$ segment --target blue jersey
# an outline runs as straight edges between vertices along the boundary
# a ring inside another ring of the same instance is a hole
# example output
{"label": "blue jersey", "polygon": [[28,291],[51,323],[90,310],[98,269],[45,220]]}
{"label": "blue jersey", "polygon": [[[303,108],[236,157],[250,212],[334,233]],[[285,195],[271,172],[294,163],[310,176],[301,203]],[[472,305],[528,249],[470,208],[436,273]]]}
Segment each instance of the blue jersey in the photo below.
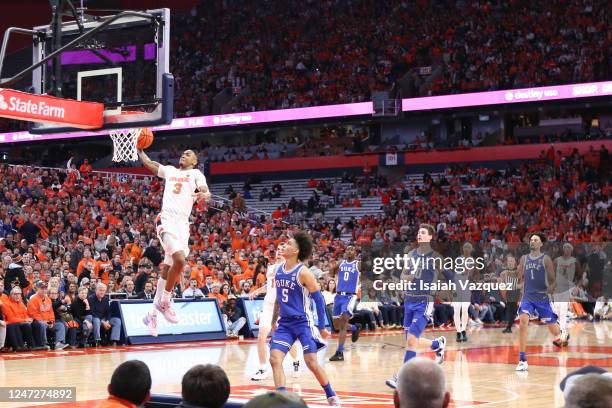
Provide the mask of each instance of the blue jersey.
{"label": "blue jersey", "polygon": [[343,260],[339,267],[338,274],[338,278],[336,292],[343,292],[353,294],[357,293],[357,289],[359,278],[358,260],[350,262]]}
{"label": "blue jersey", "polygon": [[531,301],[541,301],[548,300],[547,289],[548,289],[546,267],[545,269],[544,260],[545,254],[543,254],[533,260],[528,254],[525,258],[524,275],[524,299]]}
{"label": "blue jersey", "polygon": [[412,280],[413,284],[412,288],[406,292],[406,297],[408,298],[412,297],[421,300],[428,300],[431,296],[432,292],[429,288],[424,288],[423,283],[428,285],[437,281],[437,272],[434,265],[440,261],[434,262],[437,257],[432,250],[429,253],[419,254],[416,249],[409,252],[409,257],[412,261],[409,265],[408,273],[413,276]]}
{"label": "blue jersey", "polygon": [[280,306],[280,317],[293,318],[306,318],[310,319],[312,316],[309,293],[307,289],[300,284],[299,279],[299,271],[304,266],[300,263],[290,270],[285,272],[285,265],[283,262],[277,269],[275,273],[274,280],[277,293],[277,301]]}

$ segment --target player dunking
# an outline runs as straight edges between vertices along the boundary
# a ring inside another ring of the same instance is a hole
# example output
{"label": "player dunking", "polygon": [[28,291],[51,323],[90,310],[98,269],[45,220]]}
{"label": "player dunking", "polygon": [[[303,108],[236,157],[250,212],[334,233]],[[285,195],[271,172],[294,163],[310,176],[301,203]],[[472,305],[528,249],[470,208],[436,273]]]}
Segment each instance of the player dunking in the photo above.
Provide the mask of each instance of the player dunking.
{"label": "player dunking", "polygon": [[173,309],[171,301],[171,294],[177,279],[183,271],[189,251],[188,243],[189,235],[189,218],[194,202],[202,199],[209,201],[211,197],[205,178],[201,171],[195,168],[198,162],[197,156],[193,150],[185,150],[180,158],[178,169],[173,166],[165,166],[151,160],[143,151],[139,149],[138,154],[144,166],[156,175],[165,180],[161,212],[156,219],[156,228],[164,253],[164,259],[160,267],[160,274],[152,310],[142,319],[152,336],[157,336],[157,311],[161,312],[167,321],[174,324],[178,323],[179,317]]}
{"label": "player dunking", "polygon": [[[286,261],[276,269],[274,280],[277,294],[273,322],[276,322],[275,317],[279,314],[278,326],[272,335],[270,362],[272,367],[275,386],[280,392],[285,390],[285,377],[282,365],[285,356],[295,341],[299,339],[302,346],[306,364],[313,373],[325,392],[329,405],[339,406],[340,402],[329,382],[328,377],[323,367],[317,361],[317,351],[327,346],[322,338],[329,338],[329,333],[325,328],[325,302],[313,273],[302,263],[309,258],[312,252],[312,239],[304,232],[298,232],[282,247],[282,255]],[[311,300],[315,302],[318,319],[318,329],[315,325],[311,307]]]}
{"label": "player dunking", "polygon": [[563,342],[560,329],[557,323],[557,316],[553,311],[550,297],[554,292],[556,279],[552,259],[540,251],[547,238],[542,234],[536,233],[530,236],[530,253],[521,257],[518,268],[519,278],[523,283],[524,293],[519,307],[520,327],[519,362],[515,371],[528,371],[528,365],[526,355],[526,347],[529,319],[536,311],[543,322],[548,323],[548,329],[555,337],[553,344],[560,347]]}
{"label": "player dunking", "polygon": [[347,329],[352,332],[352,342],[356,342],[359,338],[360,324],[349,324],[349,321],[353,314],[357,298],[357,291],[361,266],[359,261],[355,259],[356,255],[355,246],[349,245],[346,250],[346,259],[339,264],[333,267],[333,274],[337,273],[337,291],[334,299],[333,312],[334,325],[339,331],[337,352],[330,358],[330,361],[344,361],[344,356],[343,352]]}
{"label": "player dunking", "polygon": [[[272,327],[272,321],[276,299],[276,290],[274,284],[274,277],[276,270],[284,261],[281,253],[283,244],[281,243],[276,251],[274,263],[269,265],[267,269],[266,279],[266,285],[248,295],[252,299],[264,293],[265,293],[263,309],[259,319],[257,346],[260,366],[256,373],[251,378],[252,381],[260,381],[268,378],[268,372],[266,368],[268,361],[268,350],[267,339]],[[293,360],[294,376],[299,375],[299,361],[297,358],[296,344],[293,344],[290,350],[290,354]]]}
{"label": "player dunking", "polygon": [[[415,357],[419,342],[428,345],[435,353],[437,363],[442,364],[444,360],[446,338],[442,336],[432,340],[420,338],[432,315],[434,302],[433,293],[427,289],[418,289],[426,285],[439,281],[439,272],[435,267],[435,259],[440,258],[439,254],[432,249],[431,244],[435,230],[433,226],[428,224],[420,224],[417,234],[417,248],[409,252],[408,256],[416,268],[406,271],[402,279],[407,281],[411,280],[414,284],[414,289],[406,292],[404,300],[404,329],[406,333],[406,349],[404,359],[404,363]],[[385,383],[392,389],[397,389],[397,374],[390,379]]]}

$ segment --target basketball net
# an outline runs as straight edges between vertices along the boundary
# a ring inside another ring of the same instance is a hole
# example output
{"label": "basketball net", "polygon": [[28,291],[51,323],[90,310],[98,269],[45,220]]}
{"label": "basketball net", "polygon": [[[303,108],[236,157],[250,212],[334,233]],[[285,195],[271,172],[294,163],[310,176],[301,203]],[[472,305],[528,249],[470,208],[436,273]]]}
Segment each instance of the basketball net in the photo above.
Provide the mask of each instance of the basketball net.
{"label": "basketball net", "polygon": [[113,153],[112,162],[119,162],[138,161],[137,144],[142,128],[133,128],[131,129],[116,129],[108,131],[113,142]]}

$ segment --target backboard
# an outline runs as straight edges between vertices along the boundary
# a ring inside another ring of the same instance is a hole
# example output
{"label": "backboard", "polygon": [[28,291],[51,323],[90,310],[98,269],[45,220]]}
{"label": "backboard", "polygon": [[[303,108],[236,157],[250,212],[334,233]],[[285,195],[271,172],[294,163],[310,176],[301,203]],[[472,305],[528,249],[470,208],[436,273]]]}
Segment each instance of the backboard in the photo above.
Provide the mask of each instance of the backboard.
{"label": "backboard", "polygon": [[[50,95],[81,101],[104,103],[104,117],[101,129],[136,128],[167,124],[172,121],[173,109],[173,79],[169,71],[170,25],[170,12],[168,8],[138,12],[124,12],[122,16],[117,15],[97,16],[86,16],[61,23],[61,47],[74,42],[74,46],[59,53],[57,57],[45,62],[32,72],[32,87],[35,94]],[[33,28],[42,35],[33,38],[33,65],[37,64],[59,47],[54,41],[51,25]],[[77,131],[58,124],[34,123],[30,131],[34,133],[51,133]],[[74,41],[88,32],[92,35],[78,41]],[[126,115],[127,110],[132,114]]]}

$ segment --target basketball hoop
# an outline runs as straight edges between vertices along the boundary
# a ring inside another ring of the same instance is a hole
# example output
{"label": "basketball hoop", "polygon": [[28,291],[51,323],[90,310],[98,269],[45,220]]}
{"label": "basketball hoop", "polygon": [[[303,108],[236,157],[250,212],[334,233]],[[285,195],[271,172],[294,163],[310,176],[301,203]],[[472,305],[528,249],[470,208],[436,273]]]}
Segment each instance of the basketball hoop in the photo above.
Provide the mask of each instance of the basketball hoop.
{"label": "basketball hoop", "polygon": [[133,128],[131,129],[114,129],[109,131],[109,134],[113,142],[113,153],[112,162],[119,162],[138,161],[137,144],[142,128]]}
{"label": "basketball hoop", "polygon": [[[137,144],[142,128],[130,128],[128,129],[113,129],[109,130],[109,134],[113,143],[113,153],[112,162],[123,162],[138,161]],[[119,116],[130,115],[137,115],[142,114],[142,112],[134,111],[122,111]]]}

